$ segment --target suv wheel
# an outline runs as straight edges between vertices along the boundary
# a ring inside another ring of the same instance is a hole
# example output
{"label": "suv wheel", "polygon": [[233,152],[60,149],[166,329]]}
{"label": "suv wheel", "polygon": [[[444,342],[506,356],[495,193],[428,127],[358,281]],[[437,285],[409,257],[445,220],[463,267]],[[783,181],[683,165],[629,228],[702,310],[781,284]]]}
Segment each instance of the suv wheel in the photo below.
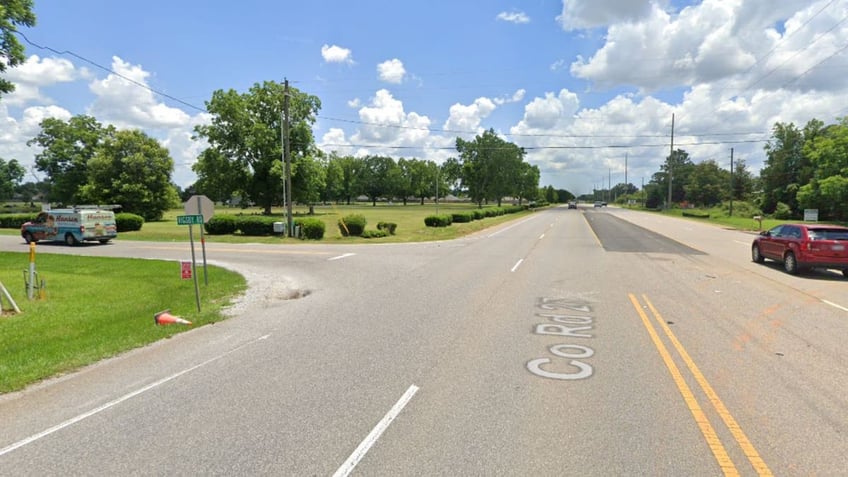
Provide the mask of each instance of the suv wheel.
{"label": "suv wheel", "polygon": [[796,258],[793,252],[787,252],[784,258],[784,269],[787,273],[792,274],[797,274],[799,271],[799,269]]}
{"label": "suv wheel", "polygon": [[761,255],[759,247],[756,243],[752,247],[752,260],[757,263],[763,263],[765,258]]}

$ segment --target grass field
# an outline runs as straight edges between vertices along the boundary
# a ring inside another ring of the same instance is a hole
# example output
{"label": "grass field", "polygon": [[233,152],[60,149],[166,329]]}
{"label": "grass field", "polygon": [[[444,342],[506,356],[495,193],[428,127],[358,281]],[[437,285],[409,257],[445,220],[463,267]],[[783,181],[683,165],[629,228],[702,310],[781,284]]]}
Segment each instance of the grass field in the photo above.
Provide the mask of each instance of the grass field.
{"label": "grass field", "polygon": [[[0,393],[18,390],[33,382],[72,370],[131,349],[162,339],[187,329],[184,325],[155,326],[153,316],[166,308],[199,326],[223,319],[222,308],[246,289],[246,281],[239,274],[214,266],[208,266],[208,286],[200,285],[201,313],[197,312],[193,280],[180,280],[178,263],[152,260],[86,257],[55,254],[36,254],[36,268],[40,279],[45,281],[46,299],[28,300],[23,271],[29,267],[29,253],[0,252],[0,279],[23,313],[2,315],[0,322]],[[7,300],[2,298],[4,308],[11,308]]]}

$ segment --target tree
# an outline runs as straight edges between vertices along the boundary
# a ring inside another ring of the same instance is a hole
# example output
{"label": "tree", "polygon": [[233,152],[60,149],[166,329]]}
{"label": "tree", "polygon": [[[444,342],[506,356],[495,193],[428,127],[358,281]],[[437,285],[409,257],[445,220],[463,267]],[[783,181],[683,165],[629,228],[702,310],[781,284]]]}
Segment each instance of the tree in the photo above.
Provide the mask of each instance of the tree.
{"label": "tree", "polygon": [[95,155],[101,144],[116,133],[113,126],[104,127],[91,116],[77,115],[66,121],[55,118],[47,118],[40,123],[41,131],[36,137],[26,143],[31,146],[38,145],[43,150],[35,156],[36,169],[46,174],[46,181],[51,184],[49,195],[50,201],[68,204],[75,204],[81,202],[80,191],[88,179],[88,163]]}
{"label": "tree", "polygon": [[368,196],[372,202],[372,206],[376,206],[377,199],[381,197],[388,198],[393,197],[396,187],[395,182],[398,176],[396,171],[398,167],[392,158],[381,156],[369,156],[364,159],[364,167],[360,175],[363,193]]}
{"label": "tree", "polygon": [[[518,197],[520,205],[523,198],[532,201],[540,197],[539,190],[540,171],[538,167],[525,162],[520,162],[518,169],[517,180],[515,180],[515,196]],[[548,200],[552,204],[556,200]]]}
{"label": "tree", "polygon": [[88,183],[82,187],[81,194],[86,200],[95,203],[111,203],[120,204],[124,211],[140,215],[149,221],[162,219],[164,211],[180,204],[175,186],[169,181],[175,164],[166,149],[157,141],[138,130],[123,130],[117,132],[100,146],[95,156],[88,163]]}
{"label": "tree", "polygon": [[497,200],[499,205],[503,197],[517,192],[516,185],[519,172],[519,168],[525,153],[523,149],[498,137],[492,128],[470,142],[459,138],[455,141],[462,165],[462,185],[468,189],[468,193],[472,200],[481,207],[484,200]]}
{"label": "tree", "polygon": [[7,162],[0,157],[0,200],[13,198],[15,191],[19,185],[25,174],[25,169],[19,164],[17,160],[12,159]]}
{"label": "tree", "polygon": [[813,177],[813,169],[809,159],[804,155],[804,145],[808,140],[813,141],[822,130],[823,122],[813,119],[807,123],[804,130],[800,130],[792,123],[776,123],[773,128],[771,140],[764,146],[767,156],[766,162],[760,174],[763,188],[760,206],[765,213],[773,213],[779,203],[783,203],[789,206],[792,215],[800,217],[800,211],[797,200],[796,195],[800,187],[807,184]]}
{"label": "tree", "polygon": [[200,155],[197,162],[192,166],[192,170],[197,174],[198,179],[195,185],[196,193],[208,196],[211,200],[222,202],[231,200],[235,194],[242,191],[242,185],[247,183],[249,179],[249,172],[243,163],[229,160],[218,149],[206,148]]}
{"label": "tree", "polygon": [[809,160],[810,166],[814,170],[812,180],[798,189],[797,198],[799,209],[812,208],[818,209],[823,217],[838,220],[843,220],[848,218],[848,166],[848,119],[842,118],[839,123],[825,128],[820,128],[812,139],[804,141],[803,154]]}
{"label": "tree", "polygon": [[[4,73],[7,67],[15,67],[25,61],[24,48],[15,35],[18,26],[33,27],[37,20],[32,10],[33,4],[31,0],[3,0],[0,4],[0,74]],[[14,91],[14,84],[0,76],[0,97],[4,94]]]}
{"label": "tree", "polygon": [[195,130],[197,137],[207,138],[211,148],[219,152],[220,156],[237,163],[234,169],[247,171],[247,180],[240,186],[247,196],[261,206],[266,214],[270,214],[273,202],[282,202],[282,143],[281,139],[282,117],[285,97],[288,93],[290,109],[289,122],[290,152],[292,160],[292,190],[303,191],[308,190],[306,172],[298,172],[298,162],[302,159],[315,156],[314,141],[311,128],[320,107],[320,99],[291,87],[287,94],[283,85],[272,81],[254,84],[248,92],[241,94],[233,90],[217,90],[206,104],[207,110],[212,116],[211,124],[197,126]]}
{"label": "tree", "polygon": [[754,176],[748,169],[744,159],[738,159],[734,165],[734,170],[732,171],[731,188],[732,200],[748,200],[748,199],[754,190],[755,180]]}
{"label": "tree", "polygon": [[662,201],[664,203],[668,201],[669,169],[670,166],[671,170],[672,192],[671,203],[680,202],[685,199],[685,192],[684,187],[694,166],[687,152],[681,149],[676,149],[671,155],[667,156],[666,161],[660,168],[661,170],[653,175],[651,182],[665,191],[665,195]]}
{"label": "tree", "polygon": [[298,162],[298,176],[301,180],[292,183],[292,196],[299,202],[305,203],[309,205],[309,215],[314,214],[314,204],[321,200],[321,193],[324,189],[326,185],[326,171],[320,160],[311,156],[303,156]]}
{"label": "tree", "polygon": [[729,196],[729,171],[721,169],[714,160],[708,160],[695,165],[689,175],[688,182],[684,187],[686,194],[686,200],[700,206],[704,206],[709,207],[721,203],[721,200]]}

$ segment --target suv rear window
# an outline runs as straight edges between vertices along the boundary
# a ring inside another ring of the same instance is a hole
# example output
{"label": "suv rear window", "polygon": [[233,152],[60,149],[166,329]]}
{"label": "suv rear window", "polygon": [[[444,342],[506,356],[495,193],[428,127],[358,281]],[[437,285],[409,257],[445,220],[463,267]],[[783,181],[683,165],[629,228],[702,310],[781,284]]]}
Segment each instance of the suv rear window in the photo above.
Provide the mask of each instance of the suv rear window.
{"label": "suv rear window", "polygon": [[808,231],[809,238],[812,240],[848,240],[848,231],[840,229],[816,229]]}

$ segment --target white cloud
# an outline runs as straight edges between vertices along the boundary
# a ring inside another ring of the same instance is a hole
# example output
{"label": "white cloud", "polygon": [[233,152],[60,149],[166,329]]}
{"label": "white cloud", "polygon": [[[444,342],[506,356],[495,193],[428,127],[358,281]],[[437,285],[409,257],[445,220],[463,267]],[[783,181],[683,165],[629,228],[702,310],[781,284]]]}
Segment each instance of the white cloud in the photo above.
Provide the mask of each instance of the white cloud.
{"label": "white cloud", "polygon": [[361,101],[358,97],[348,101],[347,102],[348,107],[353,108],[359,108],[361,105]]}
{"label": "white cloud", "polygon": [[[485,97],[479,97],[471,105],[464,105],[457,103],[451,106],[449,112],[449,118],[444,125],[444,129],[448,131],[447,134],[467,136],[472,136],[475,134],[482,133],[481,121],[487,117],[495,110],[496,106],[495,102]],[[467,132],[467,134],[462,134],[462,132]]]}
{"label": "white cloud", "polygon": [[321,49],[322,56],[325,62],[330,63],[339,63],[354,64],[352,57],[352,50],[334,45],[330,45],[324,44]]}
{"label": "white cloud", "polygon": [[395,59],[388,60],[382,63],[378,64],[377,68],[379,79],[382,81],[395,84],[400,84],[403,80],[406,74],[406,71],[403,64],[400,60],[395,58]]}
{"label": "white cloud", "polygon": [[525,89],[519,89],[511,96],[504,96],[493,100],[495,104],[499,106],[505,104],[510,103],[514,103],[522,101],[525,97],[526,91]]}
{"label": "white cloud", "polygon": [[100,121],[113,124],[120,128],[163,129],[186,126],[192,118],[181,109],[170,107],[159,101],[152,91],[138,85],[147,85],[147,78],[151,75],[139,65],[132,65],[118,57],[113,57],[112,70],[118,74],[111,73],[105,79],[92,81],[89,88],[97,97],[88,112]]}
{"label": "white cloud", "polygon": [[50,103],[51,99],[43,95],[41,88],[61,83],[66,83],[90,76],[90,72],[84,68],[78,69],[68,60],[54,57],[42,58],[36,55],[32,55],[22,64],[8,69],[5,75],[7,79],[15,83],[16,88],[14,92],[4,97],[3,101],[13,105],[20,106],[30,103]]}
{"label": "white cloud", "polygon": [[654,2],[650,0],[562,0],[563,5],[561,15],[557,17],[557,21],[567,30],[603,26],[615,23],[637,21],[649,13]]}
{"label": "white cloud", "polygon": [[511,12],[502,12],[497,15],[496,20],[503,21],[518,24],[525,24],[530,22],[530,17],[521,11],[513,11]]}

